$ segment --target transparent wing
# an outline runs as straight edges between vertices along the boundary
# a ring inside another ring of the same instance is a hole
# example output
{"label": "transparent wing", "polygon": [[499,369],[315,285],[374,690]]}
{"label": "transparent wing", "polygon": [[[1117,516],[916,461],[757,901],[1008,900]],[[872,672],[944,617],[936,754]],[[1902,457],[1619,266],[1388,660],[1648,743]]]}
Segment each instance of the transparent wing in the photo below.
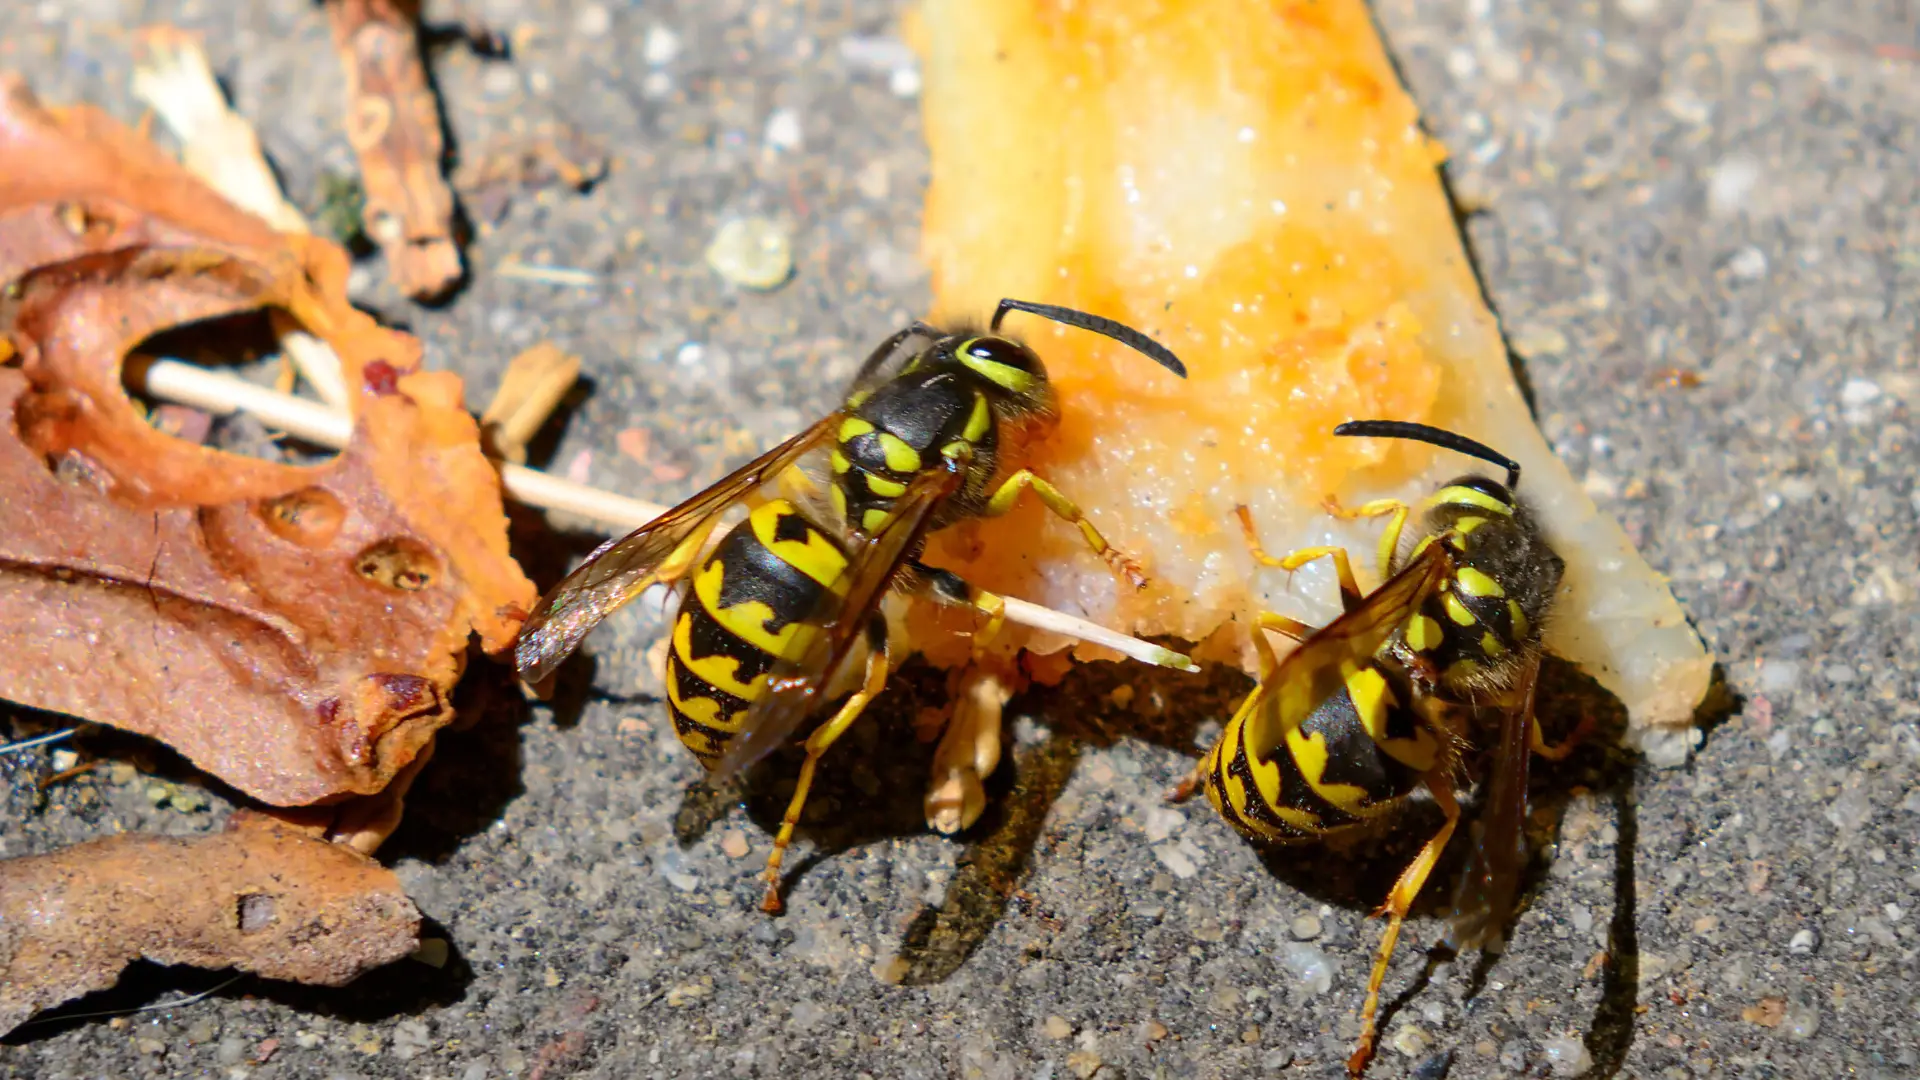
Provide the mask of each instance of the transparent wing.
{"label": "transparent wing", "polygon": [[784,742],[819,710],[823,697],[855,649],[902,564],[918,550],[941,503],[961,486],[963,475],[956,467],[919,473],[895,504],[892,516],[878,534],[850,553],[845,596],[821,601],[838,606],[837,612],[818,611],[810,621],[823,626],[802,657],[777,662],[768,674],[768,691],[756,702],[726,756],[713,769],[717,780],[748,766]]}
{"label": "transparent wing", "polygon": [[1271,677],[1263,681],[1257,691],[1264,698],[1249,721],[1248,742],[1255,746],[1280,746],[1286,733],[1298,728],[1320,704],[1344,686],[1345,669],[1372,656],[1383,647],[1440,583],[1451,563],[1443,545],[1435,543],[1356,606],[1309,637],[1281,660]]}
{"label": "transparent wing", "polygon": [[1521,675],[1500,709],[1499,735],[1490,767],[1487,793],[1480,819],[1480,835],[1468,868],[1456,888],[1449,917],[1448,944],[1455,949],[1497,944],[1513,911],[1527,859],[1525,826],[1531,758],[1530,733],[1540,660],[1537,654]]}
{"label": "transparent wing", "polygon": [[864,361],[852,380],[849,396],[872,391],[897,376],[936,343],[942,335],[938,329],[923,322],[916,321],[882,341]]}
{"label": "transparent wing", "polygon": [[838,410],[625,537],[605,543],[541,599],[519,633],[516,644],[516,662],[521,677],[535,684],[545,679],[597,624],[656,582],[670,580],[686,572],[720,513],[796,462],[808,452],[833,437],[844,415]]}

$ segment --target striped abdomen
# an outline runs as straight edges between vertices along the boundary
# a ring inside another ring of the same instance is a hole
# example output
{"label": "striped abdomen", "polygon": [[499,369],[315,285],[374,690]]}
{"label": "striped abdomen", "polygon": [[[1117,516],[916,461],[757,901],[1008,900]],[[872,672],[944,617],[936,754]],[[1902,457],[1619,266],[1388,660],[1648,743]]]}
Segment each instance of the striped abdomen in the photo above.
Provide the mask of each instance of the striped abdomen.
{"label": "striped abdomen", "polygon": [[1439,744],[1407,704],[1411,694],[1403,682],[1397,691],[1386,667],[1370,661],[1347,672],[1344,689],[1325,700],[1278,746],[1253,745],[1257,711],[1277,707],[1278,687],[1257,689],[1231,720],[1201,766],[1210,803],[1232,824],[1253,839],[1282,842],[1307,840],[1359,824],[1405,798],[1435,761]]}
{"label": "striped abdomen", "polygon": [[709,769],[719,762],[730,740],[740,731],[751,705],[765,693],[768,673],[779,658],[800,658],[819,630],[814,621],[831,610],[834,597],[844,593],[847,558],[841,545],[785,500],[773,500],[755,509],[746,520],[732,528],[692,575],[692,584],[675,620],[664,674],[669,707],[679,738]]}

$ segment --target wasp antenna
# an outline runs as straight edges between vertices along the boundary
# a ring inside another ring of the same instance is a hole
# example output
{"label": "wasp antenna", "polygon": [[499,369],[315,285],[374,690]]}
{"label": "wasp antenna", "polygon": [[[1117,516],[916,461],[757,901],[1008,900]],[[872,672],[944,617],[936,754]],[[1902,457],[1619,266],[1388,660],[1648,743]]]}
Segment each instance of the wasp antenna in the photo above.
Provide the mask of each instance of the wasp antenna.
{"label": "wasp antenna", "polygon": [[1419,423],[1385,420],[1368,420],[1343,423],[1334,429],[1335,436],[1397,438],[1424,442],[1480,459],[1505,469],[1507,473],[1506,485],[1510,489],[1517,487],[1521,469],[1518,463],[1481,443],[1459,434]]}
{"label": "wasp antenna", "polygon": [[1114,320],[1069,308],[1005,298],[1001,300],[989,328],[996,332],[1008,311],[1020,311],[1037,315],[1062,324],[1099,333],[1123,344],[1146,356],[1183,379],[1187,377],[1187,371],[1183,363],[1167,348],[1140,331]]}

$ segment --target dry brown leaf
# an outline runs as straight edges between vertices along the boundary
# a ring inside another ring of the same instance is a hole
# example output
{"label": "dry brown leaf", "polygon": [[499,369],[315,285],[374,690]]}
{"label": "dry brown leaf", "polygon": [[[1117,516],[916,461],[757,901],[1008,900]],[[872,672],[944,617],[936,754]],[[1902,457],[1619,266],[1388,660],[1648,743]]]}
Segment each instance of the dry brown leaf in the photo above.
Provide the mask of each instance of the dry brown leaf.
{"label": "dry brown leaf", "polygon": [[559,126],[549,131],[527,136],[519,135],[496,138],[483,152],[467,160],[456,170],[453,180],[474,220],[493,225],[502,219],[516,194],[559,184],[581,192],[605,177],[610,162],[601,146],[567,126]]}
{"label": "dry brown leaf", "polygon": [[366,971],[404,957],[416,947],[421,917],[392,872],[359,853],[303,835],[261,815],[238,811],[223,834],[194,839],[127,833],[44,854],[0,862],[0,1035],[41,1010],[113,984],[125,966],[136,959],[214,969],[232,967],[269,978],[332,986],[342,985]]}
{"label": "dry brown leaf", "polygon": [[492,400],[480,418],[480,426],[496,457],[518,464],[525,462],[527,443],[535,437],[577,382],[582,360],[563,351],[550,342],[540,342],[519,353],[509,363]]}
{"label": "dry brown leaf", "polygon": [[[346,255],[333,243],[279,232],[225,202],[130,130],[92,109],[45,110],[15,78],[0,84],[0,329],[16,355],[0,372],[0,697],[139,732],[168,743],[205,770],[269,805],[300,806],[382,791],[452,716],[448,698],[475,632],[489,653],[507,649],[536,592],[509,554],[497,471],[483,456],[455,374],[419,371],[420,344],[353,309],[345,298]],[[186,322],[276,308],[334,348],[354,397],[355,437],[335,460],[316,467],[287,466],[186,443],[148,425],[121,388],[121,359],[151,335]]]}
{"label": "dry brown leaf", "polygon": [[365,195],[363,227],[387,257],[389,277],[403,293],[418,300],[444,296],[462,275],[461,256],[453,236],[453,196],[441,171],[444,148],[438,103],[428,83],[420,49],[418,0],[329,0],[327,7],[347,86],[345,133],[358,158]]}

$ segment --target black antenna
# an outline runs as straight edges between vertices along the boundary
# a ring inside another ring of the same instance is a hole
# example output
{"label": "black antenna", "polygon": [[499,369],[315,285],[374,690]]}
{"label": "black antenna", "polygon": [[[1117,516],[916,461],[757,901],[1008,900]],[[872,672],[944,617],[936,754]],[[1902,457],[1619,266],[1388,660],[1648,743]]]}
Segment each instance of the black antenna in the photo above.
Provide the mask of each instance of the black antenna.
{"label": "black antenna", "polygon": [[1506,486],[1510,489],[1517,487],[1521,466],[1511,459],[1468,437],[1427,425],[1409,422],[1385,420],[1345,422],[1334,429],[1335,436],[1398,438],[1424,442],[1475,457],[1505,469],[1507,473]]}
{"label": "black antenna", "polygon": [[1062,324],[1099,333],[1123,344],[1148,357],[1183,379],[1187,377],[1187,371],[1183,363],[1168,349],[1143,333],[1117,321],[1066,307],[1028,302],[1007,298],[1001,300],[990,325],[990,330],[997,332],[1004,317],[1010,310],[1032,313]]}

